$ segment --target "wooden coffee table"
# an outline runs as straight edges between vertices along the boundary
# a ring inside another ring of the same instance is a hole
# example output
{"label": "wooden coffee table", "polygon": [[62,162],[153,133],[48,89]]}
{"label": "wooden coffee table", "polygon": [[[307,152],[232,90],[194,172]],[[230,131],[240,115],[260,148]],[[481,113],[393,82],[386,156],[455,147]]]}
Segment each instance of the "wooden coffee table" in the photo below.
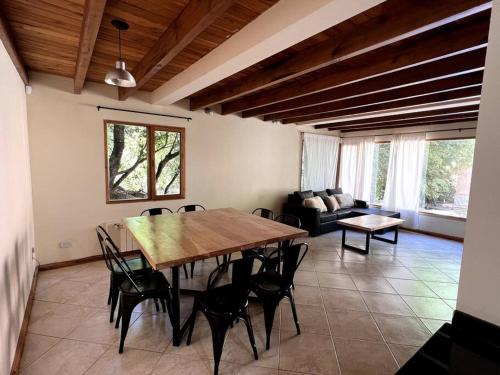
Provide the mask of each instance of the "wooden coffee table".
{"label": "wooden coffee table", "polygon": [[[348,249],[362,252],[367,254],[369,253],[370,239],[372,238],[381,241],[393,244],[397,244],[398,236],[398,226],[402,224],[406,220],[378,215],[365,215],[351,218],[337,220],[337,222],[342,228],[342,247]],[[366,244],[365,249],[346,244],[345,239],[347,229],[352,229],[367,233],[366,234]],[[375,235],[375,232],[384,229],[394,229],[394,238],[393,240],[380,237]]]}

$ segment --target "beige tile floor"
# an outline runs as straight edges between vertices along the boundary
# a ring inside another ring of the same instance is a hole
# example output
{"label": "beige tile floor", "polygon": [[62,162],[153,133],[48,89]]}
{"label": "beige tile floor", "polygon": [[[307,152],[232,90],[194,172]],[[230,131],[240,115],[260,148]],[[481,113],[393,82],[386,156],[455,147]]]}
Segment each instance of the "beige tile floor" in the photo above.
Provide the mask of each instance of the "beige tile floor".
{"label": "beige tile floor", "polygon": [[[254,361],[243,324],[237,324],[227,335],[221,365],[220,374],[393,374],[442,323],[451,319],[456,299],[462,247],[460,243],[402,231],[398,246],[373,241],[371,254],[367,256],[349,251],[341,252],[339,232],[308,239],[310,250],[295,278],[295,297],[303,334],[296,336],[289,304],[285,300],[276,315],[270,350],[264,351],[265,337],[262,312],[258,305],[250,305],[260,359]],[[22,364],[22,374],[210,374],[212,370],[212,353],[210,331],[205,320],[199,315],[191,346],[172,347],[171,343],[172,331],[167,314],[157,313],[149,302],[136,307],[122,356],[118,354],[119,331],[108,323],[108,272],[102,261],[40,273]],[[206,278],[214,262],[197,262],[195,278],[181,283],[200,288],[204,287]],[[365,242],[362,236],[349,232],[348,240],[360,246]],[[183,297],[182,316],[187,316],[191,307],[191,300]]]}

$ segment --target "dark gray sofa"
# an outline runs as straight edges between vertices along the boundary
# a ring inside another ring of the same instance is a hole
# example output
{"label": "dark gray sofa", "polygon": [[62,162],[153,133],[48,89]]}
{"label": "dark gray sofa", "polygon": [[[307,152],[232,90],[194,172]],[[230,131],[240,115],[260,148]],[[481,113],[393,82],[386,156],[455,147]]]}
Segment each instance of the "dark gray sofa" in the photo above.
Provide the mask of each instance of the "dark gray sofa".
{"label": "dark gray sofa", "polygon": [[[401,213],[384,210],[377,208],[368,206],[367,202],[356,199],[354,207],[341,209],[334,212],[328,212],[320,213],[319,209],[309,208],[302,206],[303,197],[307,195],[310,191],[298,191],[288,195],[288,201],[283,206],[283,212],[295,215],[301,219],[303,229],[307,230],[311,236],[316,236],[337,230],[341,228],[336,221],[340,219],[359,216],[372,214],[399,218]],[[331,195],[336,194],[342,194],[342,188],[337,189],[330,189],[320,192],[313,192],[313,195],[318,196],[325,194]]]}

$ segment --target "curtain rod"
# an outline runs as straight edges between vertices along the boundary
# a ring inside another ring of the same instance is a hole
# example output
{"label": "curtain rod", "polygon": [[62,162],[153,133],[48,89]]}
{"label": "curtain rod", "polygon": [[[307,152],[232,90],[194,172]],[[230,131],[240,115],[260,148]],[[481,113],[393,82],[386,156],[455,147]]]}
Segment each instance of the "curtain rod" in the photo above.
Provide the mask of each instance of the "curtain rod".
{"label": "curtain rod", "polygon": [[[478,129],[475,127],[469,127],[465,128],[459,128],[451,129],[439,130],[419,131],[396,133],[375,134],[372,136],[385,136],[397,134],[404,134],[425,133],[443,132],[452,131],[457,131],[457,129],[460,133],[462,130],[467,130]],[[350,136],[342,137],[340,134],[340,138],[348,138],[361,137],[365,137],[369,135],[364,135]]]}
{"label": "curtain rod", "polygon": [[164,114],[148,112],[133,110],[116,108],[101,106],[96,106],[97,110],[99,111],[102,109],[110,110],[115,111],[129,112],[134,113],[150,115],[174,118],[187,120],[188,122],[192,120],[192,117],[179,116],[173,115]]}

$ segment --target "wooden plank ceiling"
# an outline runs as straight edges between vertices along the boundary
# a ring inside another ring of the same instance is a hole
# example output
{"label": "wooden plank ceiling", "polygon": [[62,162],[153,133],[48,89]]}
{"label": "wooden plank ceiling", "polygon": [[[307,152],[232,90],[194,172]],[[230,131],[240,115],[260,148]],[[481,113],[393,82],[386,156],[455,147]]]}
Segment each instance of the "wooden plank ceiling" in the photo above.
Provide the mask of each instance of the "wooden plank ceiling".
{"label": "wooden plank ceiling", "polygon": [[[385,128],[418,124],[470,121],[477,118],[477,105],[436,109],[429,107],[459,101],[480,99],[491,6],[491,2],[484,0],[387,0],[379,5],[274,55],[188,97],[192,110],[220,105],[222,114],[234,114],[287,124],[316,124],[316,128],[345,131]],[[21,71],[40,71],[75,78],[75,93],[79,93],[86,81],[102,82],[107,71],[113,66],[118,54],[117,33],[110,20],[121,19],[130,23],[130,29],[122,34],[122,54],[130,71],[137,77],[138,89],[152,91],[195,63],[276,3],[279,0],[147,0],[2,0],[0,16],[0,36],[17,57],[16,67]],[[120,89],[120,99],[124,100],[137,90]],[[401,115],[401,110],[419,105],[420,111]],[[380,116],[377,111],[396,112]],[[348,117],[363,116],[358,121]]]}
{"label": "wooden plank ceiling", "polygon": [[[454,100],[480,100],[482,78],[488,34],[491,2],[483,0],[451,0],[435,1],[389,0],[301,43],[296,45],[190,96],[191,110],[221,104],[221,114],[238,114],[244,117],[260,117],[266,121],[278,121],[284,124],[302,124],[332,122],[315,127],[333,130],[344,130],[343,123],[335,124],[346,116],[361,116],[366,118],[348,124],[349,130],[394,126],[390,118],[369,127],[366,117],[379,111],[392,111],[400,113],[402,109],[417,105],[425,109],[426,105],[448,104]],[[456,109],[440,117],[417,121],[412,117],[402,118],[394,116],[395,125],[428,123],[434,120],[443,123],[449,120],[456,122],[477,119],[477,111],[464,116],[455,117]]]}
{"label": "wooden plank ceiling", "polygon": [[[128,70],[133,72],[155,44],[171,25],[175,25],[176,34],[181,31],[190,38],[175,41],[175,45],[169,44],[170,49],[182,46],[163,68],[157,72],[141,86],[142,90],[152,91],[200,59],[277,2],[278,0],[151,0],[144,1],[125,0],[2,0],[0,4],[0,14],[10,30],[10,35],[27,70],[39,71],[68,77],[77,78],[77,62],[79,58],[85,62],[86,54],[90,57],[84,80],[102,83],[106,73],[114,65],[118,55],[118,34],[111,24],[112,19],[121,19],[129,23],[130,29],[122,33],[122,54]],[[96,25],[96,20],[98,25],[96,37],[91,34]],[[202,25],[191,23],[193,19],[199,20]],[[210,11],[212,18],[202,17]],[[79,92],[75,79],[75,92]],[[89,35],[84,37],[85,30]],[[175,24],[175,20],[183,22]]]}

